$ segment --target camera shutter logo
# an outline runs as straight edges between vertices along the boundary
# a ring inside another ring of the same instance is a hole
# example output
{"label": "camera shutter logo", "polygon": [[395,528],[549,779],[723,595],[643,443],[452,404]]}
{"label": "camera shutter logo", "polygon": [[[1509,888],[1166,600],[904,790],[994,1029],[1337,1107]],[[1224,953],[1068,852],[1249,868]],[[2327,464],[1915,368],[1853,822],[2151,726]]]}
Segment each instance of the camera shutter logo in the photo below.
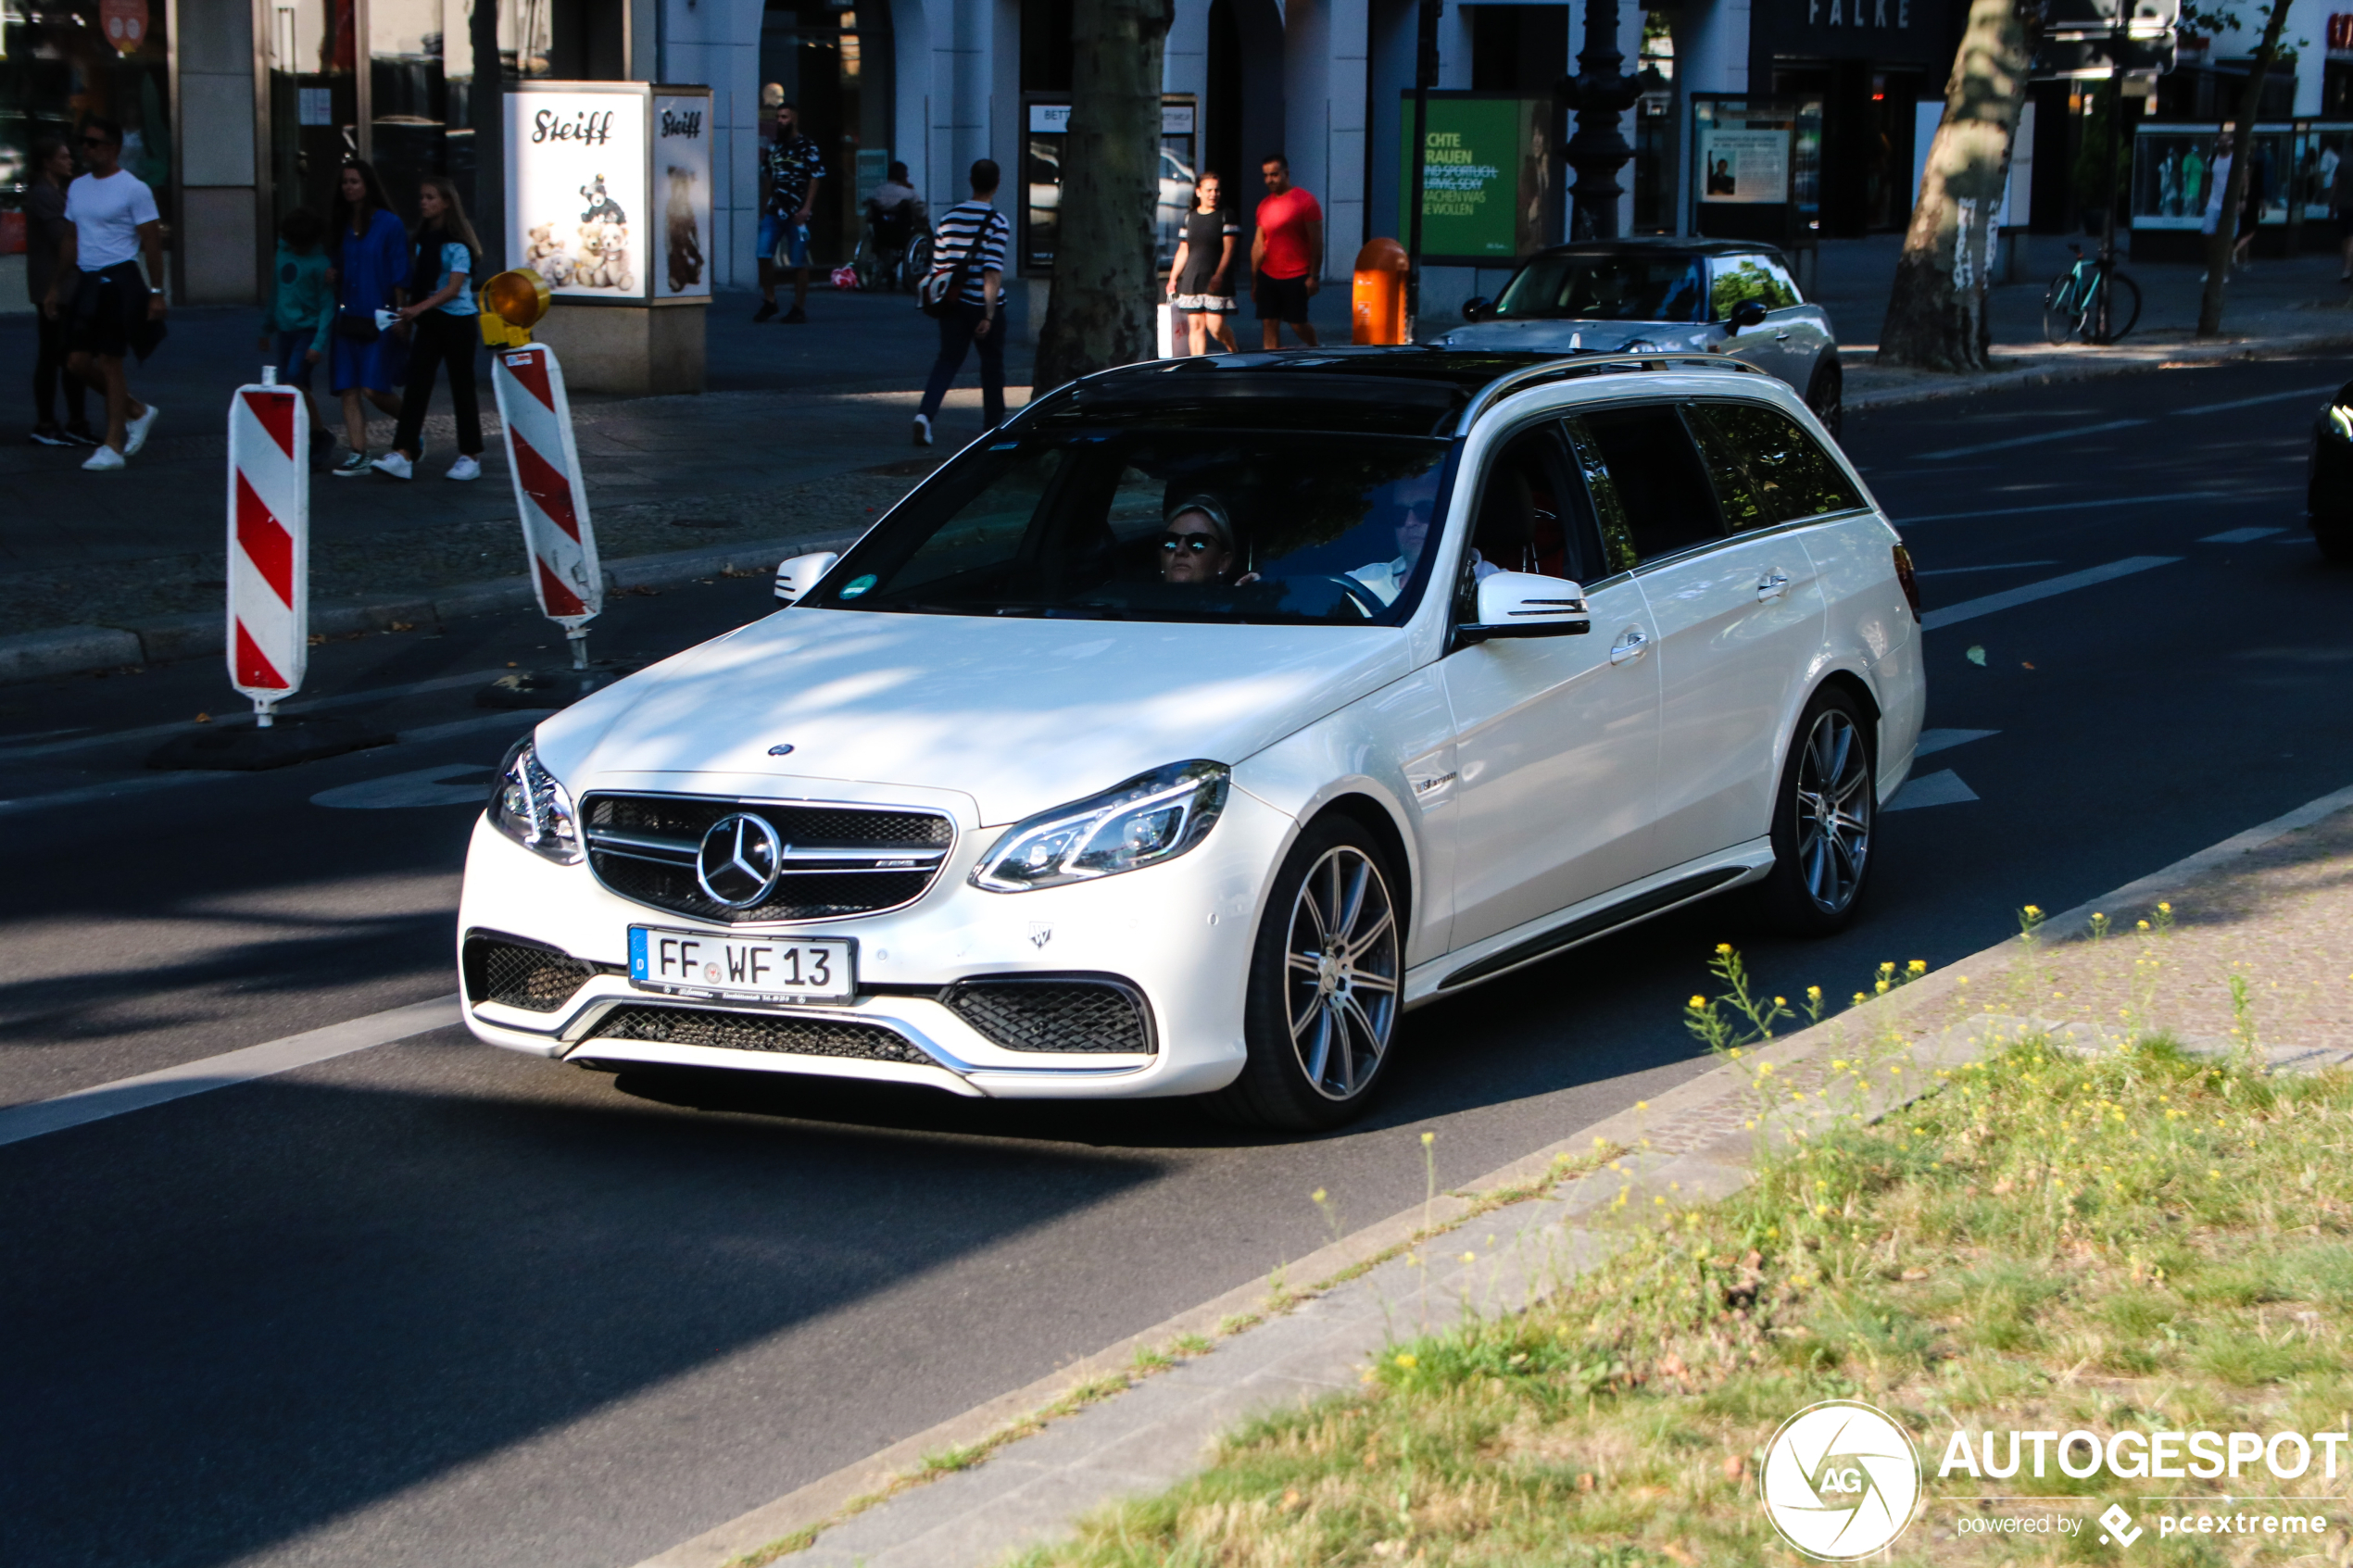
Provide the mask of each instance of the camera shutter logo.
{"label": "camera shutter logo", "polygon": [[774,828],[764,819],[752,813],[736,813],[721,818],[707,830],[698,847],[696,875],[704,892],[719,904],[731,909],[747,909],[760,903],[774,890],[784,866],[784,847]]}
{"label": "camera shutter logo", "polygon": [[1859,1401],[1831,1400],[1807,1407],[1784,1423],[1768,1446],[1760,1474],[1761,1501],[1768,1517],[1786,1541],[1807,1556],[1832,1562],[1869,1557],[1894,1541],[1908,1524],[1920,1495],[1920,1463],[1907,1431],[1881,1411]]}

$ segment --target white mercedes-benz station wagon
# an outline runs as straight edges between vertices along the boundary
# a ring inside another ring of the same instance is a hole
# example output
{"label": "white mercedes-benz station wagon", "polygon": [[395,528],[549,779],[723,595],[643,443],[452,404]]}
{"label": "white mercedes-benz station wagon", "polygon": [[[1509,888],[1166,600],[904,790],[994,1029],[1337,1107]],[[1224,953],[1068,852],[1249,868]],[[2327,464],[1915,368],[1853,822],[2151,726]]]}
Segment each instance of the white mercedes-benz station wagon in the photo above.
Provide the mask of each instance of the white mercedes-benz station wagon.
{"label": "white mercedes-benz station wagon", "polygon": [[1580,359],[1403,347],[1189,358],[1106,371],[1048,395],[940,468],[844,553],[787,560],[777,578],[789,608],[650,668],[547,719],[508,759],[471,844],[459,934],[468,1023],[487,1043],[607,1070],[650,1064],[860,1077],[988,1097],[1210,1096],[1228,1116],[1291,1129],[1336,1125],[1388,1078],[1402,1012],[1681,905],[1740,888],[1781,929],[1827,933],[1847,921],[1871,871],[1875,813],[1908,771],[1924,707],[1918,599],[1900,540],[1798,396],[1778,380],[1722,360],[1658,355]]}

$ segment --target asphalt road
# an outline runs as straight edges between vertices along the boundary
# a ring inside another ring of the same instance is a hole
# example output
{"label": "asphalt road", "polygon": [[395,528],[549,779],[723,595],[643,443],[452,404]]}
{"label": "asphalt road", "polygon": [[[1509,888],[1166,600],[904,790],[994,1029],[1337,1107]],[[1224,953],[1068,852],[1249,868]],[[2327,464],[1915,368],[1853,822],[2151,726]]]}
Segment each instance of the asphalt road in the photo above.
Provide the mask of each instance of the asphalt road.
{"label": "asphalt road", "polygon": [[[1712,943],[1742,934],[1705,908],[1584,949],[1409,1018],[1391,1092],[1359,1128],[1317,1141],[1239,1138],[1180,1106],[1008,1106],[789,1081],[645,1083],[489,1051],[454,1029],[2,1148],[0,1562],[14,1565],[624,1565],[1317,1247],[1329,1234],[1307,1193],[1321,1185],[1352,1225],[1418,1201],[1427,1129],[1442,1185],[1463,1182],[1701,1070],[1679,1017]],[[1931,611],[2108,567],[2117,575],[1930,630],[1931,726],[1982,734],[1922,759],[1918,807],[1885,817],[1869,909],[1848,935],[1812,946],[1753,942],[1750,960],[1774,988],[1856,989],[1881,960],[1945,962],[2002,938],[2024,902],[2058,909],[2353,781],[2353,572],[2323,566],[2301,528],[2302,451],[2311,408],[2344,369],[2313,360],[2184,370],[1854,416],[1847,442],[1916,550]],[[156,783],[120,732],[235,708],[211,665],[0,690],[0,825],[12,839],[0,929],[0,1105],[24,1103],[447,993],[459,857],[482,779],[528,718],[482,713],[465,676],[559,655],[544,624],[511,616],[316,648],[309,690],[320,695],[445,683],[355,708],[404,734],[399,746],[271,774]],[[658,652],[762,612],[766,584],[750,579],[617,601],[600,641]]]}

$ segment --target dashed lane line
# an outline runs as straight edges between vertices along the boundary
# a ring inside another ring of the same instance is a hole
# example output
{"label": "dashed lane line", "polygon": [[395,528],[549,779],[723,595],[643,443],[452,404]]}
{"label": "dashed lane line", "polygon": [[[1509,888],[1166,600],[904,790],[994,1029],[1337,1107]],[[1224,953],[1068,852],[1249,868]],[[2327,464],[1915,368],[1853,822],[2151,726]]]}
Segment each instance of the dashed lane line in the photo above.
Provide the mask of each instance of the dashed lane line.
{"label": "dashed lane line", "polygon": [[2286,492],[2290,486],[2270,486],[2227,492],[2199,491],[2095,498],[1998,508],[1978,508],[1961,511],[1889,518],[1897,528],[1918,523],[1970,519],[1990,519],[2127,506],[2158,506],[2191,501],[2222,504],[2261,501]]}
{"label": "dashed lane line", "polygon": [[1923,630],[1933,630],[2181,561],[2184,558],[2141,555],[1929,611],[1922,619]]}
{"label": "dashed lane line", "polygon": [[429,1001],[407,1005],[270,1042],[87,1088],[52,1098],[0,1110],[0,1146],[5,1146],[299,1068],[462,1022],[458,994],[453,993]]}
{"label": "dashed lane line", "polygon": [[2194,416],[2226,411],[2276,402],[2311,398],[2329,395],[2337,391],[2343,383],[2338,381],[2322,385],[2242,398],[2172,410],[2175,416]]}
{"label": "dashed lane line", "polygon": [[2010,449],[2022,446],[2059,441],[2145,425],[2150,421],[2141,418],[2129,418],[2086,426],[2042,432],[2032,434],[1916,455],[1915,460],[1935,460]]}

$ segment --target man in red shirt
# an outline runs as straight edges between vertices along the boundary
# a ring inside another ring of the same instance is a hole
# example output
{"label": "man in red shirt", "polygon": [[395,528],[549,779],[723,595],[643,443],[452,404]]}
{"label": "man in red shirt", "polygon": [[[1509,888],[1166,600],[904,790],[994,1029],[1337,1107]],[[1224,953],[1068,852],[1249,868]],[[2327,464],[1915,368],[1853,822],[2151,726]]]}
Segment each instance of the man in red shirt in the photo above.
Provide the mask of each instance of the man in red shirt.
{"label": "man in red shirt", "polygon": [[1278,348],[1280,325],[1288,323],[1302,345],[1316,346],[1319,341],[1309,320],[1309,299],[1319,290],[1324,220],[1315,196],[1290,184],[1286,157],[1277,152],[1263,160],[1262,172],[1268,194],[1258,204],[1251,262],[1256,274],[1255,299],[1265,350]]}

